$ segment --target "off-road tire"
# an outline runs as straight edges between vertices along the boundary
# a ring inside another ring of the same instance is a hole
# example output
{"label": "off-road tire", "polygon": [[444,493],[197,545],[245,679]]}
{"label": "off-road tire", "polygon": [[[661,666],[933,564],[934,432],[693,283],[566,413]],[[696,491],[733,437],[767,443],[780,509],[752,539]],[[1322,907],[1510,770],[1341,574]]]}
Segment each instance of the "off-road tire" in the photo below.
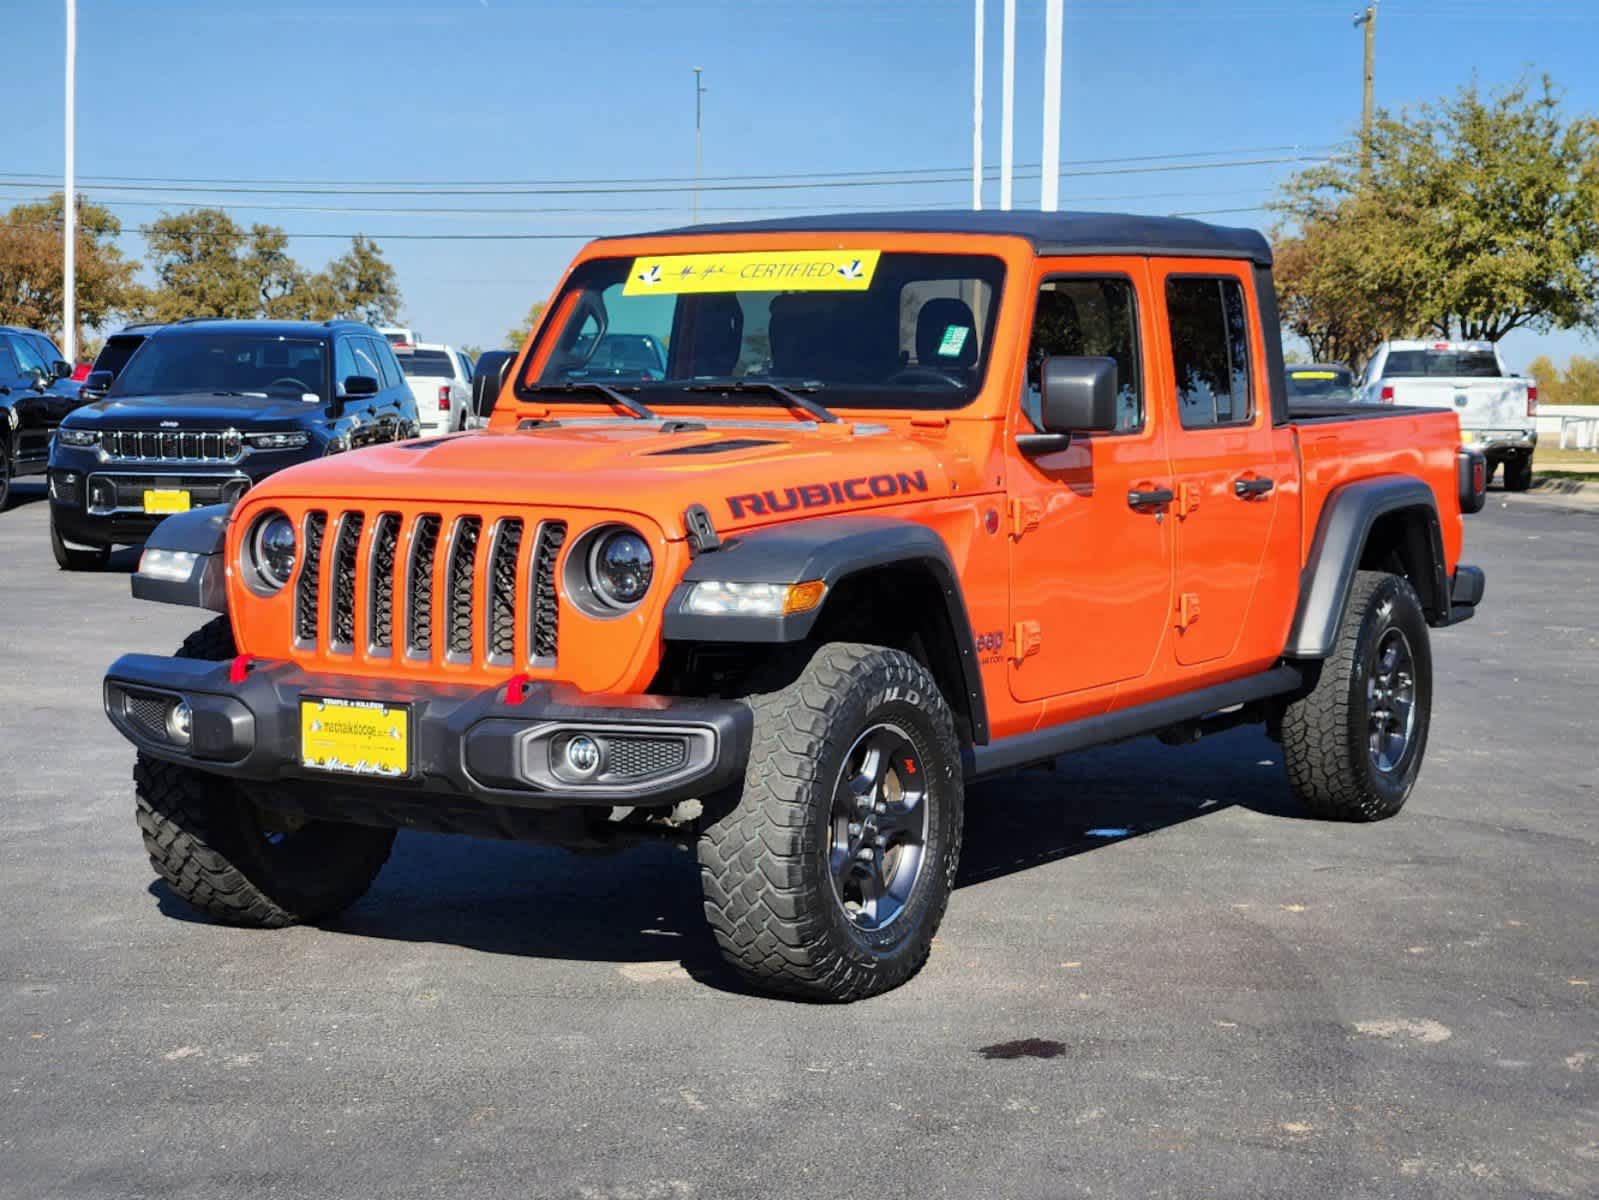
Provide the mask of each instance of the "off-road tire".
{"label": "off-road tire", "polygon": [[1516,492],[1525,492],[1531,487],[1533,480],[1533,460],[1531,455],[1507,458],[1504,463],[1504,486],[1507,491]]}
{"label": "off-road tire", "polygon": [[[1432,670],[1428,629],[1419,597],[1407,579],[1388,573],[1363,571],[1356,574],[1332,654],[1321,664],[1319,678],[1310,693],[1286,706],[1282,724],[1282,743],[1291,788],[1300,803],[1315,816],[1334,820],[1375,821],[1398,813],[1413,788],[1424,757],[1430,721]],[[1415,721],[1403,753],[1388,771],[1379,770],[1372,748],[1368,684],[1377,668],[1376,657],[1387,632],[1396,629],[1402,634],[1411,658]]]}
{"label": "off-road tire", "polygon": [[[707,917],[724,958],[755,988],[814,1000],[846,1002],[883,992],[906,982],[924,964],[953,886],[962,836],[963,780],[959,744],[952,715],[933,678],[919,662],[900,651],[869,645],[834,643],[821,646],[787,686],[747,698],[755,713],[752,743],[742,792],[710,816],[697,845]],[[842,780],[844,760],[862,733],[885,721],[904,731],[922,765],[927,824],[920,868],[898,915],[880,929],[866,929],[852,921],[835,890],[828,859],[833,837],[833,797]]]}
{"label": "off-road tire", "polygon": [[59,569],[67,571],[95,571],[103,569],[109,560],[110,547],[84,548],[69,546],[61,536],[52,517],[50,524],[50,539],[52,551]]}
{"label": "off-road tire", "polygon": [[[136,819],[152,864],[176,895],[205,916],[229,924],[274,928],[330,916],[351,905],[366,892],[388,858],[395,831],[323,820],[307,822],[271,842],[268,827],[275,823],[226,779],[140,753],[135,764]],[[188,636],[177,652],[179,657],[223,661],[236,652],[227,618],[223,615]]]}

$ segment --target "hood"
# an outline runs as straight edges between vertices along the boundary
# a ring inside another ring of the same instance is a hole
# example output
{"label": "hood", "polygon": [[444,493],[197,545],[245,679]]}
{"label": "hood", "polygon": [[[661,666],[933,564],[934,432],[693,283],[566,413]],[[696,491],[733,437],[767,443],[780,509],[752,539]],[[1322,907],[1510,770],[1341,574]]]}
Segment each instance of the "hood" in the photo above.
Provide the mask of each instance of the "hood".
{"label": "hood", "polygon": [[252,504],[275,495],[330,501],[485,502],[634,512],[657,521],[671,536],[681,536],[682,512],[692,504],[704,505],[719,530],[947,497],[957,484],[963,492],[974,489],[978,477],[969,460],[941,443],[881,428],[788,428],[730,424],[682,432],[664,432],[657,422],[632,424],[550,425],[523,430],[494,430],[368,448],[281,471],[251,492]]}
{"label": "hood", "polygon": [[[293,398],[228,396],[205,393],[187,393],[174,395],[122,396],[106,398],[77,408],[64,420],[68,427],[126,429],[240,430],[245,433],[254,429],[281,429],[286,425],[325,418],[327,406]],[[178,424],[163,426],[164,421]]]}

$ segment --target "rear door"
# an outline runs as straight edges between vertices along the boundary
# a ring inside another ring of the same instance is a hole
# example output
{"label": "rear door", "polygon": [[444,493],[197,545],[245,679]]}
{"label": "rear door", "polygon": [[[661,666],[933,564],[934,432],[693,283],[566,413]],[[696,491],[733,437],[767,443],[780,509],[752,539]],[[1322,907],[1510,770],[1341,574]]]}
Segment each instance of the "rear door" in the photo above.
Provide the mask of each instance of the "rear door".
{"label": "rear door", "polygon": [[1141,259],[1096,258],[1087,260],[1042,260],[1034,286],[1034,319],[1023,391],[1011,416],[1012,435],[1036,430],[1039,368],[1046,356],[1103,355],[1117,360],[1121,416],[1116,432],[1074,436],[1068,448],[1031,457],[1012,450],[1007,520],[1011,560],[1011,627],[1000,638],[1008,653],[1011,694],[1019,701],[1036,701],[1140,679],[1151,671],[1164,636],[1171,599],[1172,529],[1161,504],[1134,506],[1129,497],[1163,488],[1170,481],[1164,429],[1148,402],[1154,377],[1149,348],[1158,344],[1147,303],[1147,266]]}
{"label": "rear door", "polygon": [[1164,260],[1154,264],[1164,305],[1177,422],[1168,439],[1175,493],[1176,571],[1172,618],[1177,631],[1176,660],[1188,667],[1230,659],[1239,644],[1266,558],[1272,528],[1282,502],[1277,487],[1271,410],[1249,264],[1225,261]]}

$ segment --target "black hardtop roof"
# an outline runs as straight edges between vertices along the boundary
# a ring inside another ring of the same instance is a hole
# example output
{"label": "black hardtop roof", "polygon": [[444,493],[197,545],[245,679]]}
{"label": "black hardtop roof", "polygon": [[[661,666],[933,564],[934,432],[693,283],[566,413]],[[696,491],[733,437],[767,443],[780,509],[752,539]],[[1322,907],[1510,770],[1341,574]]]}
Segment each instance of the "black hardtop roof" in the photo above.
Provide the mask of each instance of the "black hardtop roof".
{"label": "black hardtop roof", "polygon": [[159,333],[166,336],[202,333],[235,332],[291,337],[326,336],[339,332],[362,332],[377,336],[376,331],[365,323],[347,320],[313,321],[287,320],[207,318],[187,318],[176,322],[144,328],[129,327],[134,334],[142,332],[149,336]]}
{"label": "black hardtop roof", "polygon": [[1217,226],[1185,218],[1090,212],[981,211],[914,211],[802,216],[743,222],[711,223],[654,231],[654,236],[776,232],[973,234],[1017,237],[1030,241],[1039,255],[1102,253],[1243,258],[1262,265],[1272,264],[1271,248],[1265,238],[1255,230]]}

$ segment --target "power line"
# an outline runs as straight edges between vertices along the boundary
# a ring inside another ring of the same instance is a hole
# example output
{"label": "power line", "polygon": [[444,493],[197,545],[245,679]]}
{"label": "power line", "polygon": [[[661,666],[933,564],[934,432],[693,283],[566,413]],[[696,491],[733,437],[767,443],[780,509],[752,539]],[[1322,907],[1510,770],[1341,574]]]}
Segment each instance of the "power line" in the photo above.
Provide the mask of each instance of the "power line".
{"label": "power line", "polygon": [[[613,187],[629,189],[636,185],[680,183],[692,186],[693,176],[672,176],[469,181],[465,180],[346,180],[274,178],[87,175],[79,178],[94,183],[239,185],[285,187],[302,185],[344,195],[346,186],[357,188],[417,188],[422,195],[441,190],[564,187]],[[1065,160],[1062,167],[1085,167],[1187,161],[1237,155],[1314,153],[1337,149],[1335,144],[1290,144],[1282,145],[1073,160]],[[959,174],[964,182],[970,167],[928,167],[846,171],[814,171],[768,174],[737,174],[702,176],[702,182],[762,182],[905,177]],[[43,172],[0,172],[0,179],[52,181],[56,176]],[[1040,170],[1040,162],[1016,164],[1020,170]],[[997,178],[998,164],[984,166],[988,178]]]}

